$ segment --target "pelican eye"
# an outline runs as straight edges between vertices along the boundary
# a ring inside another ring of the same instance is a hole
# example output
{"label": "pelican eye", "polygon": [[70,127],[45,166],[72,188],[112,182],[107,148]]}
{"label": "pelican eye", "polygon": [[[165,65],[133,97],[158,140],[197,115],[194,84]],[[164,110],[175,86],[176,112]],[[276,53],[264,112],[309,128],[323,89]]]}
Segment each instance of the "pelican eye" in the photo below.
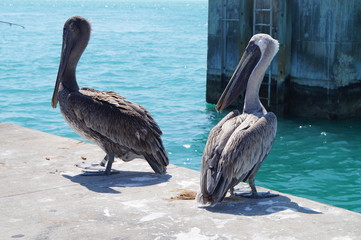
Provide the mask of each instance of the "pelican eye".
{"label": "pelican eye", "polygon": [[73,32],[77,29],[77,26],[75,22],[71,22],[69,25],[70,30]]}
{"label": "pelican eye", "polygon": [[254,42],[256,41],[250,41],[246,50],[248,51],[246,52],[249,52],[253,51],[258,47],[256,43]]}

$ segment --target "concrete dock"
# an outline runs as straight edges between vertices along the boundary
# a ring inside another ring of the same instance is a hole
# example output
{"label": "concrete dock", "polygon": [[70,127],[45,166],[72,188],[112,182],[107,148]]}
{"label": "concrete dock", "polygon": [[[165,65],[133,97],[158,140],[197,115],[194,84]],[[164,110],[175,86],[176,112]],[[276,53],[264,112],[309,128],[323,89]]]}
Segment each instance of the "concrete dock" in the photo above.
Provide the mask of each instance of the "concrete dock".
{"label": "concrete dock", "polygon": [[[0,192],[0,239],[183,239],[295,239],[340,240],[361,239],[361,214],[305,199],[282,193],[278,197],[260,200],[242,199],[229,199],[211,208],[200,208],[194,200],[188,200],[187,195],[198,190],[199,172],[173,165],[169,166],[167,175],[161,176],[155,174],[144,160],[136,160],[126,163],[119,160],[112,166],[121,172],[110,176],[81,176],[82,170],[73,165],[79,163],[97,163],[104,157],[104,153],[95,145],[49,134],[7,123],[0,123],[0,177],[1,181]],[[240,191],[249,191],[247,184],[239,184]],[[258,188],[261,191],[276,191]]]}

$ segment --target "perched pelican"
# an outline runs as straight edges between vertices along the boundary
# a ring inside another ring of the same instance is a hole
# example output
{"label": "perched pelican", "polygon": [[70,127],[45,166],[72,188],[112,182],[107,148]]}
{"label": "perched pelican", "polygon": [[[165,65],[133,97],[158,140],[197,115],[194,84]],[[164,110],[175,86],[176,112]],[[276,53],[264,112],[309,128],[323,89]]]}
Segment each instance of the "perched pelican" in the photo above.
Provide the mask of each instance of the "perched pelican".
{"label": "perched pelican", "polygon": [[197,195],[197,201],[202,204],[213,204],[223,200],[228,190],[233,194],[234,188],[239,182],[248,180],[252,191],[250,197],[257,198],[275,196],[269,193],[263,195],[257,192],[255,185],[255,176],[260,166],[270,151],[275,137],[277,126],[277,120],[274,114],[266,111],[259,99],[259,89],[266,70],[275,55],[278,51],[279,46],[278,41],[265,34],[257,34],[252,37],[234,73],[216,105],[216,109],[221,111],[232,103],[239,94],[245,90],[245,96],[243,112],[242,114],[237,110],[232,111],[221,120],[210,132],[203,155],[201,172],[200,191]]}
{"label": "perched pelican", "polygon": [[79,60],[89,41],[91,29],[90,23],[82,17],[76,16],[67,20],[64,25],[62,50],[59,68],[52,100],[52,107],[55,108],[59,100],[61,112],[67,122],[72,128],[77,133],[84,138],[96,144],[107,153],[100,165],[104,167],[107,161],[105,174],[111,174],[111,168],[115,157],[120,158],[125,161],[129,161],[138,156],[143,156],[154,171],[159,174],[164,174],[169,161],[161,139],[162,132],[157,124],[148,111],[141,106],[126,100],[123,96],[111,91],[101,91],[87,87],[79,89],[76,79],[76,67]]}

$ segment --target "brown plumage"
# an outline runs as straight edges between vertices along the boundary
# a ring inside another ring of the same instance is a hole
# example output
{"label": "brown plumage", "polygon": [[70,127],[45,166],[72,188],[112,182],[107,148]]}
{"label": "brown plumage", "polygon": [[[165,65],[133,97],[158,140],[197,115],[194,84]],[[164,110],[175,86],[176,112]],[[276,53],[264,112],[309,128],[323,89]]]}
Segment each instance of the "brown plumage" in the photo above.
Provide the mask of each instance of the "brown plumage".
{"label": "brown plumage", "polygon": [[144,157],[155,172],[161,174],[165,173],[169,161],[162,142],[161,137],[162,133],[159,127],[148,111],[140,105],[126,100],[123,96],[111,91],[101,91],[86,87],[79,89],[75,76],[76,66],[87,44],[90,37],[90,23],[85,19],[81,17],[72,17],[64,24],[63,44],[60,64],[52,101],[52,105],[55,109],[58,100],[62,114],[69,125],[82,137],[96,144],[103,149],[107,154],[101,164],[103,166],[108,162],[105,173],[110,174],[114,157],[120,158],[125,161],[129,161],[137,157]]}
{"label": "brown plumage", "polygon": [[233,187],[242,181],[249,181],[252,191],[251,198],[275,196],[268,193],[264,195],[257,193],[254,181],[255,176],[262,163],[269,153],[276,135],[277,123],[276,117],[272,112],[267,112],[260,102],[258,95],[259,90],[265,71],[278,50],[278,42],[267,35],[263,34],[259,34],[252,37],[232,77],[217,104],[217,109],[221,110],[228,106],[242,91],[246,90],[244,109],[242,114],[237,110],[232,111],[221,120],[210,132],[203,155],[201,173],[200,190],[197,196],[198,202],[202,204],[213,204],[222,201],[226,195],[229,189],[233,195]]}

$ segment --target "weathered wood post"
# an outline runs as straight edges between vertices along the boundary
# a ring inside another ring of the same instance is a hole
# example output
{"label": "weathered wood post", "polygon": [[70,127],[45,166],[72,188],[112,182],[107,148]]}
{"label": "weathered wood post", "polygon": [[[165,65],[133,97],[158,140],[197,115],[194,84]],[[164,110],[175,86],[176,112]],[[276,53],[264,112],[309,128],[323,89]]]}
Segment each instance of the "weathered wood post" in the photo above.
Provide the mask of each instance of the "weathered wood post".
{"label": "weathered wood post", "polygon": [[[245,0],[241,1],[237,0],[209,0],[208,31],[208,45],[207,68],[207,78],[206,101],[210,103],[216,103],[227,84],[252,34],[252,12],[253,0]],[[237,105],[241,104],[239,100],[236,104]]]}
{"label": "weathered wood post", "polygon": [[274,37],[279,40],[280,47],[275,61],[277,64],[277,72],[274,72],[273,76],[275,80],[276,84],[275,88],[275,92],[272,96],[271,100],[274,99],[272,106],[273,106],[273,110],[279,114],[283,114],[286,108],[287,88],[287,81],[289,81],[291,72],[291,54],[292,32],[292,28],[291,15],[292,11],[290,1],[284,0],[280,0],[278,1],[273,1],[275,6],[276,11],[274,19],[275,20],[274,25]]}

